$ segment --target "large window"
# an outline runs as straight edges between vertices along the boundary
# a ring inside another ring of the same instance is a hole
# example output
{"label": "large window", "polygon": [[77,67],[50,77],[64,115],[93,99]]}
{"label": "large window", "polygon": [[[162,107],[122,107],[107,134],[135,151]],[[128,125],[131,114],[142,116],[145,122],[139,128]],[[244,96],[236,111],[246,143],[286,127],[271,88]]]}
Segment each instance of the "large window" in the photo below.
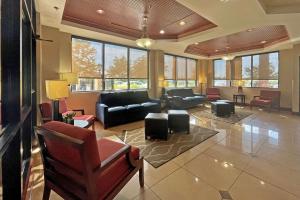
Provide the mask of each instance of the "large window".
{"label": "large window", "polygon": [[[279,70],[279,52],[271,52],[273,53],[268,53],[238,57],[232,61],[214,60],[214,86],[229,86],[231,83],[231,86],[256,87],[271,88],[278,88],[279,86],[278,76]],[[231,73],[231,78],[229,79],[228,74],[229,70]],[[230,83],[228,80],[231,80]]]}
{"label": "large window", "polygon": [[230,86],[230,81],[228,81],[227,73],[228,67],[228,62],[227,62],[223,60],[214,60],[214,86]]}
{"label": "large window", "polygon": [[164,59],[164,71],[165,83],[165,87],[169,88],[176,87],[180,88],[189,87],[196,87],[196,76],[197,78],[196,69],[196,60],[188,58],[170,55],[165,54]]}
{"label": "large window", "polygon": [[72,65],[73,71],[78,73],[79,77],[79,83],[71,88],[76,91],[114,90],[139,89],[144,89],[148,88],[148,51],[107,43],[96,41],[92,41],[75,37],[72,37]]}

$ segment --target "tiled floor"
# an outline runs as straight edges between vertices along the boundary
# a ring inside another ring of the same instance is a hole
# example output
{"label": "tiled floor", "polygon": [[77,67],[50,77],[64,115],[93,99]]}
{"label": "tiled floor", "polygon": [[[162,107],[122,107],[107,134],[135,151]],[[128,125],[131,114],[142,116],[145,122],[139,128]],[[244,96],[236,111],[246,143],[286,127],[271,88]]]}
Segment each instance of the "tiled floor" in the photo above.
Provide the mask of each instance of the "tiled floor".
{"label": "tiled floor", "polygon": [[[139,199],[168,199],[173,200],[177,199],[222,200],[219,191],[222,190],[229,191],[233,200],[293,200],[300,199],[300,117],[291,114],[287,112],[279,112],[275,111],[269,112],[254,110],[255,114],[243,120],[237,124],[229,124],[204,118],[200,119],[191,117],[191,123],[219,131],[217,135],[187,151],[166,164],[156,169],[145,161],[145,189],[139,188],[137,175],[133,178],[119,194],[116,199],[120,200]],[[41,199],[43,182],[42,171],[38,154],[35,154],[35,167],[33,168],[32,185],[32,199]],[[126,127],[136,128],[142,126],[142,122],[136,123],[114,128],[113,131],[120,131]],[[50,199],[61,199],[53,191]],[[114,132],[107,131],[103,135],[109,135]],[[98,131],[102,128],[97,125]]]}

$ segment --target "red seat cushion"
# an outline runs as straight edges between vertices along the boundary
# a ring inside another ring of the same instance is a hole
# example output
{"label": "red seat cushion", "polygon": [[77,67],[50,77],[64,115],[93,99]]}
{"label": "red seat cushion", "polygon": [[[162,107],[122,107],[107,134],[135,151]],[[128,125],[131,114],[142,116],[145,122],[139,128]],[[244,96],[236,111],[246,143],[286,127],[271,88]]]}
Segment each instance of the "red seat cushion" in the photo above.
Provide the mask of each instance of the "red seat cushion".
{"label": "red seat cushion", "polygon": [[[42,126],[46,129],[58,132],[67,136],[85,141],[87,145],[86,151],[93,169],[100,165],[100,160],[98,152],[98,147],[95,132],[87,129],[77,127],[64,123],[56,121],[52,121],[47,123]],[[61,142],[47,139],[45,139],[46,146],[49,153],[55,159],[60,161],[69,167],[81,173],[83,169],[83,164],[80,157],[78,150]]]}
{"label": "red seat cushion", "polygon": [[[125,156],[123,156],[112,165],[105,170],[101,174],[98,178],[97,181],[97,188],[99,188],[99,199],[102,199],[114,189],[130,172],[130,166],[127,161]],[[108,158],[113,154],[123,147],[124,147],[124,144],[116,142],[106,139],[101,139],[99,140],[98,141],[98,145],[99,153],[101,161],[103,161]],[[139,159],[139,149],[135,147],[132,147],[131,150],[132,155],[135,160]]]}
{"label": "red seat cushion", "polygon": [[210,100],[216,100],[220,99],[220,95],[207,95],[207,99]]}
{"label": "red seat cushion", "polygon": [[272,102],[272,100],[260,99],[257,99],[253,100],[249,103],[252,105],[270,105]]}

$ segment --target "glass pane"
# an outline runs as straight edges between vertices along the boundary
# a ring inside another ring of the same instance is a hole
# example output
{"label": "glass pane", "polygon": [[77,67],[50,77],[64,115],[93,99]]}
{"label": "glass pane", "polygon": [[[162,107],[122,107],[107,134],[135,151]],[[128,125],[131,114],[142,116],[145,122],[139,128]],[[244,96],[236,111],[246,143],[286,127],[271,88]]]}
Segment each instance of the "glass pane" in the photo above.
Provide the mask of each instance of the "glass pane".
{"label": "glass pane", "polygon": [[102,57],[103,45],[102,43],[85,40],[74,38],[72,38],[72,66],[73,72],[78,72],[78,76],[80,77],[99,78],[102,76]]}
{"label": "glass pane", "polygon": [[127,90],[128,88],[128,80],[126,79],[105,79],[105,90]]}
{"label": "glass pane", "polygon": [[148,62],[147,55],[148,55],[147,51],[135,49],[130,49],[130,56],[129,54],[130,62],[130,73],[129,71],[130,78],[142,78],[147,79],[148,73]]}
{"label": "glass pane", "polygon": [[130,79],[130,89],[147,89],[148,87],[148,80],[146,79]]}
{"label": "glass pane", "polygon": [[196,75],[197,77],[196,70],[196,61],[192,59],[187,59],[187,79],[192,80],[196,80]]}
{"label": "glass pane", "polygon": [[219,79],[224,79],[225,81],[226,77],[226,61],[222,60],[214,60],[214,79],[218,80]]}
{"label": "glass pane", "polygon": [[176,87],[176,81],[174,80],[165,80],[164,83],[165,87],[168,88],[172,88]]}
{"label": "glass pane", "polygon": [[175,57],[173,56],[168,55],[164,55],[164,75],[165,79],[175,79]]}
{"label": "glass pane", "polygon": [[277,88],[279,87],[278,80],[253,80],[252,87],[256,87],[269,88]]}
{"label": "glass pane", "polygon": [[186,81],[184,80],[177,80],[177,85],[176,86],[180,88],[186,87]]}
{"label": "glass pane", "polygon": [[196,81],[194,80],[188,80],[187,83],[188,83],[188,87],[196,87]]}
{"label": "glass pane", "polygon": [[230,81],[228,80],[214,80],[214,86],[225,87],[229,87],[230,85]]}
{"label": "glass pane", "polygon": [[178,57],[176,57],[176,65],[177,75],[177,79],[185,80],[186,78],[186,58]]}
{"label": "glass pane", "polygon": [[72,86],[72,91],[89,91],[102,90],[102,79],[86,78],[79,78],[79,84]]}
{"label": "glass pane", "polygon": [[232,80],[231,82],[231,86],[236,87],[240,86],[245,87],[251,87],[251,80]]}
{"label": "glass pane", "polygon": [[274,52],[276,53],[262,54],[253,56],[253,79],[260,80],[278,79],[279,58],[279,56],[278,52]]}
{"label": "glass pane", "polygon": [[105,78],[127,78],[127,48],[125,47],[114,45],[109,44],[105,44]]}
{"label": "glass pane", "polygon": [[243,56],[242,59],[242,79],[251,79],[251,56]]}
{"label": "glass pane", "polygon": [[272,79],[278,79],[279,67],[279,53],[277,52],[273,53],[270,53],[269,56],[269,78]]}

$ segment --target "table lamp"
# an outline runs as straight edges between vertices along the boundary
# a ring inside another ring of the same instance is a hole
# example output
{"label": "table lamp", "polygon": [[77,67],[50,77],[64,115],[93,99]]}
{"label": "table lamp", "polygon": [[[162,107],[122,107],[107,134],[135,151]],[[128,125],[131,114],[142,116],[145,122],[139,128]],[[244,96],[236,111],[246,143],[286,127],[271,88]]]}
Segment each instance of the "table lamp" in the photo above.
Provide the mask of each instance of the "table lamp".
{"label": "table lamp", "polygon": [[58,121],[60,121],[59,108],[59,99],[64,98],[69,96],[68,82],[65,80],[46,80],[46,92],[47,98],[51,99],[53,103],[53,107],[52,105],[53,111],[52,110],[53,115],[53,120]]}
{"label": "table lamp", "polygon": [[60,80],[66,80],[69,86],[71,85],[75,85],[78,84],[78,74],[76,73],[69,72],[65,73],[62,73],[58,74],[60,75]]}
{"label": "table lamp", "polygon": [[242,88],[243,83],[240,79],[238,82],[238,94],[243,94],[243,86]]}

